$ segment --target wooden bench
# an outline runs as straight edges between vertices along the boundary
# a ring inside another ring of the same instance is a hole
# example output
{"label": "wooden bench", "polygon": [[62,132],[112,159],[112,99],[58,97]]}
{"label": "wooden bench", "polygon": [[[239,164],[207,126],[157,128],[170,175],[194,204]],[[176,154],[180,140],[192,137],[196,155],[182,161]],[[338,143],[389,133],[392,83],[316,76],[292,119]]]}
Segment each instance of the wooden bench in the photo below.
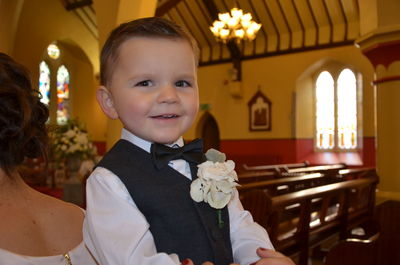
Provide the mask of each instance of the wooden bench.
{"label": "wooden bench", "polygon": [[[313,187],[276,196],[271,196],[260,189],[248,189],[249,184],[245,187],[238,187],[243,205],[247,209],[253,214],[255,220],[268,230],[270,238],[277,250],[289,255],[299,255],[299,259],[300,265],[307,264],[309,247],[314,247],[333,235],[338,232],[341,238],[346,238],[347,233],[351,228],[356,226],[371,218],[375,200],[375,191],[378,180],[377,174],[372,174],[367,177],[355,179],[319,186]],[[292,209],[296,209],[296,214],[287,214]]]}
{"label": "wooden bench", "polygon": [[[285,178],[295,176],[293,177],[301,176],[306,174],[315,173],[321,173],[325,175],[325,176],[330,175],[332,178],[338,175],[340,170],[346,169],[346,164],[337,164],[331,165],[315,166],[309,167],[306,162],[298,164],[287,164],[266,166],[250,167],[258,169],[254,171],[247,171],[238,173],[239,183],[242,184],[264,181],[273,179],[278,178]],[[294,167],[295,165],[297,166],[301,165],[304,167]],[[288,168],[291,166],[295,168]],[[354,174],[353,172],[348,174]]]}
{"label": "wooden bench", "polygon": [[305,167],[309,165],[309,164],[306,160],[305,162],[299,163],[284,164],[268,165],[250,166],[243,164],[243,168],[248,171],[270,170],[281,169],[296,168],[301,167]]}
{"label": "wooden bench", "polygon": [[[303,189],[321,185],[338,181],[340,180],[335,178],[330,175],[326,175],[319,173],[311,173],[292,177],[276,178],[256,182],[246,183],[238,187],[238,192],[244,192],[250,190],[258,189],[267,192],[270,196],[274,196],[280,194],[297,191]],[[242,184],[240,177],[239,179],[239,183]]]}
{"label": "wooden bench", "polygon": [[341,240],[335,244],[327,253],[325,260],[325,265],[373,265],[380,264],[377,261],[377,246],[380,232],[376,231],[373,233],[366,239],[361,239],[357,237],[352,236],[344,240]]}
{"label": "wooden bench", "polygon": [[277,178],[279,176],[276,172],[266,171],[257,171],[253,172],[249,172],[239,173],[238,175],[239,183],[242,184],[251,183],[269,180]]}
{"label": "wooden bench", "polygon": [[338,174],[339,171],[348,167],[344,164],[334,164],[330,165],[309,166],[297,168],[292,168],[286,169],[280,173],[283,176],[294,176],[304,174],[314,173],[318,172],[319,173],[323,173],[327,174],[334,175]]}
{"label": "wooden bench", "polygon": [[338,178],[342,178],[344,180],[357,179],[371,176],[372,175],[376,175],[376,169],[374,168],[353,168],[349,169],[345,168],[347,169],[340,169],[337,176]]}

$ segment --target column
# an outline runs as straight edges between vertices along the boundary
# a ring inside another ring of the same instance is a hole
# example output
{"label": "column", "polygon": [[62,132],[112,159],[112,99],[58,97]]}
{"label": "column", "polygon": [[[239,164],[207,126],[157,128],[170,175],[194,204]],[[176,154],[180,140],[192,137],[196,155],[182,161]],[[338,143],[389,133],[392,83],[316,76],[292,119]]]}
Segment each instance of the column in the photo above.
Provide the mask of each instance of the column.
{"label": "column", "polygon": [[400,1],[394,0],[376,1],[366,0],[363,5],[360,5],[360,25],[362,36],[356,42],[365,56],[368,58],[373,65],[375,70],[374,84],[375,94],[375,108],[376,156],[377,172],[380,178],[379,191],[378,196],[400,200],[400,15]]}

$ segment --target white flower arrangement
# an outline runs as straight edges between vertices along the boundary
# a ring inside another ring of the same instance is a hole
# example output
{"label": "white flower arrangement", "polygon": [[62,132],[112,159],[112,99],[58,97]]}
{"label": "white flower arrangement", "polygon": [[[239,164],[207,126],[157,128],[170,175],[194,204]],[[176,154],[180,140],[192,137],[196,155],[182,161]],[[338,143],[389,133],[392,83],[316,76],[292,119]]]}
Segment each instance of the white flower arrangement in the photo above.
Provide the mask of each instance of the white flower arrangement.
{"label": "white flower arrangement", "polygon": [[206,154],[207,161],[198,165],[198,172],[197,174],[198,178],[192,182],[190,192],[192,199],[197,202],[203,201],[207,203],[212,207],[219,210],[223,208],[228,204],[232,197],[236,188],[238,179],[237,174],[234,169],[236,164],[231,160],[226,161],[226,155],[214,149],[209,149]]}
{"label": "white flower arrangement", "polygon": [[96,154],[96,150],[94,145],[90,140],[87,132],[84,128],[83,125],[76,120],[68,120],[66,124],[60,126],[51,134],[52,144],[52,153],[56,161],[60,162],[72,157],[76,157],[82,159],[93,159]]}

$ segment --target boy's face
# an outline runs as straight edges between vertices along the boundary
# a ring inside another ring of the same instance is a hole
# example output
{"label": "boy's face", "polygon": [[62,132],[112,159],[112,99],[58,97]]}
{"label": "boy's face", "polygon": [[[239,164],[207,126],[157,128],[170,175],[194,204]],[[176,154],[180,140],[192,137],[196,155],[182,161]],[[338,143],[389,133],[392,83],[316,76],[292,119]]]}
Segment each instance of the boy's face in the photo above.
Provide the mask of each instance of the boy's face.
{"label": "boy's face", "polygon": [[167,144],[176,141],[192,124],[197,114],[199,105],[196,67],[193,50],[188,42],[184,40],[157,38],[136,37],[126,41],[120,46],[119,53],[111,79],[110,85],[106,88],[102,86],[98,92],[98,99],[103,109],[109,117],[114,119],[119,118],[122,122],[125,128],[135,135],[148,141]]}

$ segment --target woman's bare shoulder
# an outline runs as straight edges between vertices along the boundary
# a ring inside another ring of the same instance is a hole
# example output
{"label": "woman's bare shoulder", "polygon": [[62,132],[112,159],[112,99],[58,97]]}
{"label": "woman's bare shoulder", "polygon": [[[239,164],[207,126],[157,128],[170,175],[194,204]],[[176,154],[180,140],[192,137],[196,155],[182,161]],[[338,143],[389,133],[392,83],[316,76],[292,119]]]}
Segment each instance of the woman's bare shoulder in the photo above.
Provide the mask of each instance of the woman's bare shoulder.
{"label": "woman's bare shoulder", "polygon": [[84,218],[84,213],[83,209],[76,205],[68,202],[63,201],[60,199],[44,194],[40,193],[42,194],[38,194],[38,203],[42,204],[41,210],[42,209],[55,217],[62,218],[66,218],[70,220],[70,221],[75,220],[79,222],[82,222]]}

